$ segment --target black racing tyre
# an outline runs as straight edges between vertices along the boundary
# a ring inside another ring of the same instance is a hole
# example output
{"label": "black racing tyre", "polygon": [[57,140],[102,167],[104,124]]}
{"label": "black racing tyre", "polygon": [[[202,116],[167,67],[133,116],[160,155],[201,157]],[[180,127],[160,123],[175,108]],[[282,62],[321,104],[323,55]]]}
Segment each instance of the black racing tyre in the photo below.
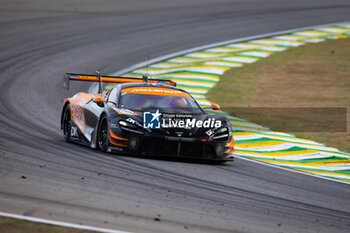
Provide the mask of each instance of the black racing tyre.
{"label": "black racing tyre", "polygon": [[104,115],[100,121],[98,129],[97,140],[97,144],[100,150],[104,152],[106,152],[108,147],[108,124],[107,119]]}
{"label": "black racing tyre", "polygon": [[62,126],[64,138],[65,142],[69,142],[71,137],[71,129],[72,125],[71,118],[71,109],[69,105],[68,103],[64,109],[63,116]]}

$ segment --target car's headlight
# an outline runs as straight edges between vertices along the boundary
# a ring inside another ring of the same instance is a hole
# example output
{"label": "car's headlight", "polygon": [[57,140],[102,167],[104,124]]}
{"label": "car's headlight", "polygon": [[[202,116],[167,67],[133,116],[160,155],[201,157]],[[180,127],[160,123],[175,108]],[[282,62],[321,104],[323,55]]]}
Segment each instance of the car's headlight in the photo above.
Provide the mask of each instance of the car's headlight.
{"label": "car's headlight", "polygon": [[212,136],[212,139],[215,140],[223,140],[223,141],[228,139],[230,136],[229,131],[227,127],[225,127],[215,130]]}
{"label": "car's headlight", "polygon": [[226,128],[221,128],[215,131],[214,134],[218,134],[223,133],[228,131],[229,130],[225,127]]}
{"label": "car's headlight", "polygon": [[129,124],[124,121],[120,120],[119,123],[119,125],[127,127],[125,126],[129,126],[127,125]]}
{"label": "car's headlight", "polygon": [[137,121],[130,118],[127,118],[129,119],[119,121],[119,125],[121,129],[130,133],[137,134],[144,134],[143,130],[142,129],[142,125],[138,122]]}

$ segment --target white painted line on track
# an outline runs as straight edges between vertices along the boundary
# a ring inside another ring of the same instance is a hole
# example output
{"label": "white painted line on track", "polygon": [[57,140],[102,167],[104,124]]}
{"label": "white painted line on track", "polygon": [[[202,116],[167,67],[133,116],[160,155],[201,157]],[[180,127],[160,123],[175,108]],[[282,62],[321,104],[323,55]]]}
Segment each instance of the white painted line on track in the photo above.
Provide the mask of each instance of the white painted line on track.
{"label": "white painted line on track", "polygon": [[22,220],[33,222],[46,224],[58,226],[67,227],[76,229],[93,231],[97,232],[108,233],[131,233],[129,232],[116,230],[89,226],[85,225],[75,224],[64,222],[56,221],[45,219],[34,217],[20,215],[2,212],[0,212],[0,216]]}

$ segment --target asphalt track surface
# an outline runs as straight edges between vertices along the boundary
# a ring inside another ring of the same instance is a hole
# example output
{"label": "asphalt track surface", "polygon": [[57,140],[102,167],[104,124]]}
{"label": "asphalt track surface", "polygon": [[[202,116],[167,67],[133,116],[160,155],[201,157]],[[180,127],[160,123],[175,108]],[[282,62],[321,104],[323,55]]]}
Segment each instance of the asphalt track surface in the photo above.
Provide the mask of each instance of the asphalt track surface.
{"label": "asphalt track surface", "polygon": [[349,185],[274,168],[239,159],[225,165],[211,165],[162,160],[155,160],[104,154],[79,145],[64,143],[59,123],[62,100],[80,90],[87,90],[87,85],[76,84],[69,92],[62,89],[62,76],[64,72],[84,72],[91,73],[98,69],[105,73],[114,72],[144,60],[200,45],[264,33],[307,26],[350,20],[350,2],[346,0],[339,1],[305,0],[288,1],[256,0],[227,1],[193,0],[162,1],[150,0],[99,1],[95,0],[49,1],[42,0],[28,1],[0,0],[0,193],[0,211],[61,221],[136,232],[350,232],[350,189]]}

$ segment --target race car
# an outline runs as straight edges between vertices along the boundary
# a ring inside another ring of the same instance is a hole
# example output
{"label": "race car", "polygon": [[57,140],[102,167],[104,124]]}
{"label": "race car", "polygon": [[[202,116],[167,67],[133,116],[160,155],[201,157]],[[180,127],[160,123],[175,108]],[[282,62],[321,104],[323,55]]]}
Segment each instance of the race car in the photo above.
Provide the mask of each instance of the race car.
{"label": "race car", "polygon": [[[72,97],[64,100],[61,118],[61,127],[66,142],[76,142],[106,152],[120,154],[150,156],[164,156],[201,159],[225,162],[233,159],[234,143],[230,121],[222,115],[210,114],[205,113],[193,97],[186,91],[176,87],[176,83],[170,80],[149,79],[145,76],[141,78],[122,77],[66,73],[64,77],[64,86],[68,89],[70,80],[97,82],[99,89],[98,94],[93,94],[82,92],[76,94]],[[103,94],[103,83],[116,83],[116,85],[107,92]],[[212,104],[212,109],[219,110],[219,105]]]}

